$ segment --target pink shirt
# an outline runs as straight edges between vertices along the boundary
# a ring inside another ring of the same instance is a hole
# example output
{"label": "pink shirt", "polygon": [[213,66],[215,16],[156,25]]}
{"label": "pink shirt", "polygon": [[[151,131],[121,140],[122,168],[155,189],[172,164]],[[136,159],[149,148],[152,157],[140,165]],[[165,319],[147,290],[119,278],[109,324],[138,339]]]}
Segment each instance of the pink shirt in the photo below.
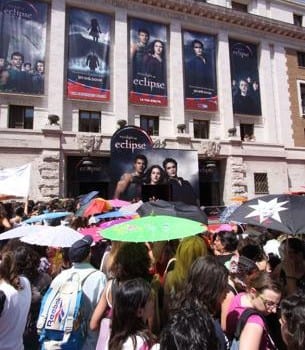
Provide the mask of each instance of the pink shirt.
{"label": "pink shirt", "polygon": [[[234,337],[234,333],[237,325],[238,320],[240,317],[242,313],[247,307],[241,306],[241,297],[246,294],[244,293],[240,293],[235,296],[230,305],[227,317],[227,334],[230,340]],[[263,319],[260,316],[256,315],[252,315],[248,318],[247,323],[252,323],[257,324],[263,328],[264,330],[263,336],[260,345],[260,350],[267,350],[271,348],[268,345],[268,341],[267,332],[265,331],[265,327]]]}

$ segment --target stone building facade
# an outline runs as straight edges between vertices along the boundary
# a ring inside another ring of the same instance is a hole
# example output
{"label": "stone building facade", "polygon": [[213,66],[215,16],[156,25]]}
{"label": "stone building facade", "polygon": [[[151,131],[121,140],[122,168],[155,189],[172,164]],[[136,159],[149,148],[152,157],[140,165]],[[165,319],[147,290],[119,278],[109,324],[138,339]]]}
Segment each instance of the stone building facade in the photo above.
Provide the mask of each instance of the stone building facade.
{"label": "stone building facade", "polygon": [[[300,96],[298,81],[305,81],[304,69],[299,67],[297,59],[305,44],[305,20],[305,6],[299,1],[265,0],[247,1],[215,0],[205,1],[183,0],[92,0],[84,2],[79,0],[50,0],[47,28],[45,92],[39,96],[11,93],[0,93],[0,168],[13,167],[32,161],[32,172],[31,197],[35,199],[48,199],[58,196],[74,196],[100,185],[101,195],[111,195],[109,187],[110,178],[109,165],[111,136],[118,127],[118,122],[123,119],[130,125],[141,126],[141,116],[156,116],[159,122],[159,133],[152,137],[156,147],[175,149],[196,150],[198,154],[200,193],[201,203],[207,205],[228,204],[233,196],[246,196],[250,198],[265,193],[281,193],[305,185],[305,131],[304,120],[300,108]],[[112,15],[110,62],[110,75],[111,97],[110,102],[99,102],[68,99],[66,91],[67,63],[67,10],[72,7]],[[129,21],[131,17],[162,23],[167,26],[169,49],[167,53],[168,107],[136,105],[129,102]],[[184,103],[183,52],[181,35],[184,29],[215,35],[217,43],[216,58],[218,108],[216,112],[186,110]],[[229,42],[231,38],[256,44],[258,48],[258,70],[260,78],[261,104],[261,115],[257,116],[233,114],[232,102]],[[11,105],[34,107],[33,128],[29,129],[9,127]],[[79,132],[79,114],[81,110],[101,113],[100,133]],[[194,121],[208,121],[209,135],[204,139],[194,137]],[[84,156],[89,156],[95,166],[87,173],[79,174],[79,165]],[[251,126],[255,137],[251,140],[242,139],[242,128],[244,124]],[[47,117],[51,114],[59,116],[59,123],[51,124]],[[245,11],[234,9],[238,2]],[[177,125],[186,125],[180,130]]]}

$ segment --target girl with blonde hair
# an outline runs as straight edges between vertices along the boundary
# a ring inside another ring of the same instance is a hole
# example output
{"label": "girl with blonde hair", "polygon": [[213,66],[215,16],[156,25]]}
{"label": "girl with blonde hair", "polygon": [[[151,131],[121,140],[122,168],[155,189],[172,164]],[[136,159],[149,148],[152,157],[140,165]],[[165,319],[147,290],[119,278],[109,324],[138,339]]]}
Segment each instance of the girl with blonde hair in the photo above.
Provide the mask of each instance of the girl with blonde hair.
{"label": "girl with blonde hair", "polygon": [[173,295],[178,291],[179,291],[188,276],[189,270],[192,264],[198,257],[205,256],[208,254],[208,249],[206,244],[204,240],[199,236],[193,236],[182,239],[178,246],[175,257],[175,265],[173,270],[168,272],[165,277],[164,288],[164,309],[167,310],[168,303]]}

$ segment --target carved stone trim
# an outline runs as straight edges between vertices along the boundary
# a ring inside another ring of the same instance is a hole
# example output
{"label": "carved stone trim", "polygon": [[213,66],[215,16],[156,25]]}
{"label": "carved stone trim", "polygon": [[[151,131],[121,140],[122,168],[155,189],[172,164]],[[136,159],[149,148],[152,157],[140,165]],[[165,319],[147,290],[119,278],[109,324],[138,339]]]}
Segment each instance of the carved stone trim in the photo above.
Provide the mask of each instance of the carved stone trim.
{"label": "carved stone trim", "polygon": [[198,152],[204,156],[208,158],[214,158],[219,155],[221,147],[220,143],[218,141],[214,141],[208,140],[210,141],[202,141],[199,148]]}
{"label": "carved stone trim", "polygon": [[79,149],[83,152],[86,153],[90,153],[95,151],[99,151],[100,149],[101,143],[102,145],[103,140],[101,135],[92,135],[78,134],[76,137],[76,141]]}
{"label": "carved stone trim", "polygon": [[158,138],[154,140],[153,143],[153,148],[160,148],[158,149],[164,148],[166,147],[166,143],[165,139],[159,138]]}

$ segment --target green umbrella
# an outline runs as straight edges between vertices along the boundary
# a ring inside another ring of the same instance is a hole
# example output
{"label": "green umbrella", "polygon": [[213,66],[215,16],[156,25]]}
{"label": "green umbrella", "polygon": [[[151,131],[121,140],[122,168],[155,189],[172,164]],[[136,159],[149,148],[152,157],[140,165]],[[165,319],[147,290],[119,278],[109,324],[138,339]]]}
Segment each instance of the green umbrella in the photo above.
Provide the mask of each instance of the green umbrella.
{"label": "green umbrella", "polygon": [[134,219],[111,227],[100,231],[101,237],[117,241],[140,242],[151,242],[169,240],[181,238],[194,235],[206,231],[207,227],[200,223],[192,220],[170,216],[155,216],[151,216],[143,217]]}

